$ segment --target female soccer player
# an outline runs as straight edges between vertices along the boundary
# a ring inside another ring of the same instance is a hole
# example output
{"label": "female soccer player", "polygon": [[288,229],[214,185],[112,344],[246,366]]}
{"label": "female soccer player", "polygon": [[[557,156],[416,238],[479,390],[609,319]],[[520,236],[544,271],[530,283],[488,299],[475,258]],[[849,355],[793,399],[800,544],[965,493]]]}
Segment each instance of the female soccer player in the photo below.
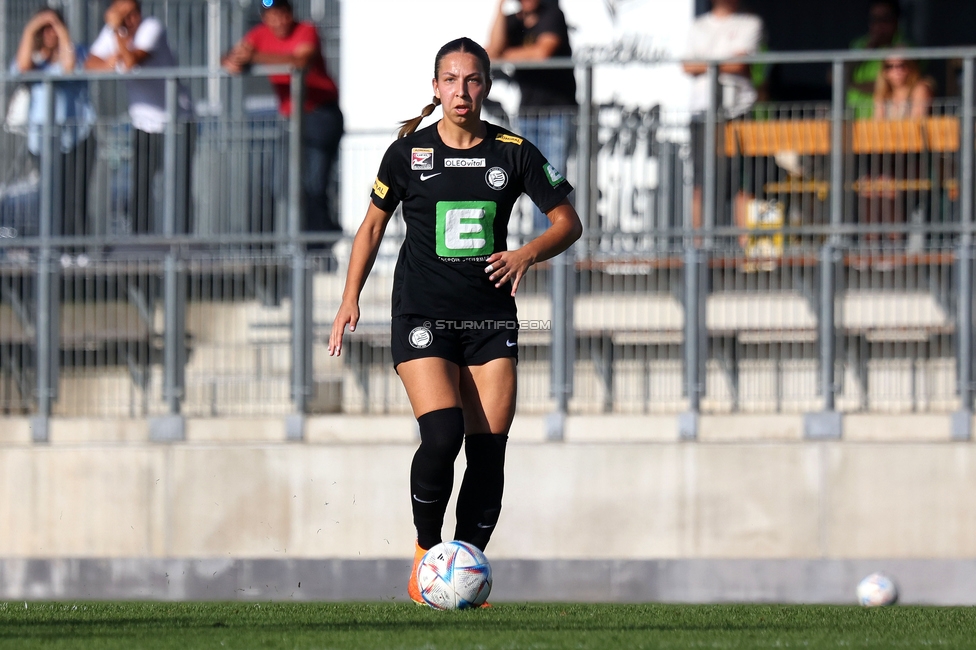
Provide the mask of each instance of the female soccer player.
{"label": "female soccer player", "polygon": [[[481,119],[481,108],[491,86],[489,57],[483,48],[467,37],[444,44],[435,57],[432,101],[417,118],[404,122],[397,141],[387,149],[374,183],[366,216],[354,239],[342,301],[334,321],[329,343],[329,355],[339,355],[346,326],[353,332],[360,317],[359,298],[391,215],[402,202],[406,233],[395,270],[392,303],[392,351],[394,366],[405,388],[420,429],[421,442],[412,462],[410,478],[413,517],[417,532],[414,567],[408,586],[409,597],[422,603],[415,570],[426,549],[440,543],[444,515],[452,489],[454,461],[464,443],[467,465],[457,500],[457,526],[454,537],[485,549],[501,510],[505,448],[516,404],[517,319],[514,296],[528,267],[563,252],[582,235],[580,219],[567,199],[572,187],[529,141]],[[520,249],[506,250],[507,228],[513,205],[524,191],[548,217],[552,226]],[[444,118],[417,132],[419,123],[441,104]]]}

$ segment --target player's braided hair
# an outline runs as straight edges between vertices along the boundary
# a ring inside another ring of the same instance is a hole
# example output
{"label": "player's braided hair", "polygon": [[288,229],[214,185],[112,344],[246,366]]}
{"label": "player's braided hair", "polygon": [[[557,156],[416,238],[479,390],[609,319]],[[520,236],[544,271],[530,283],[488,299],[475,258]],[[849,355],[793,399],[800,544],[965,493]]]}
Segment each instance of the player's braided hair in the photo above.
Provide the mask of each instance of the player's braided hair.
{"label": "player's braided hair", "polygon": [[[440,48],[435,57],[434,78],[438,77],[441,61],[446,55],[453,53],[468,53],[473,55],[479,60],[486,78],[490,79],[490,59],[485,49],[480,45],[468,37],[461,37],[447,43]],[[398,134],[398,139],[413,133],[418,127],[424,118],[428,117],[441,102],[438,98],[434,97],[431,103],[424,107],[419,116],[402,122]]]}

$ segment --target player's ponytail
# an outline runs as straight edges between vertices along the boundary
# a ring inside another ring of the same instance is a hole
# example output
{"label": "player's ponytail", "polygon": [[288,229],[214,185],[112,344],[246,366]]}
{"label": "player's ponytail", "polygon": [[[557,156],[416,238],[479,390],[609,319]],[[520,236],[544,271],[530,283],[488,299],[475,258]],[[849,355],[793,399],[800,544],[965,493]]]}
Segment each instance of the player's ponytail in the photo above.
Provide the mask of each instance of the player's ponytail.
{"label": "player's ponytail", "polygon": [[[486,80],[490,81],[490,71],[491,65],[489,57],[485,49],[470,38],[462,37],[451,41],[442,46],[435,56],[434,79],[438,77],[441,61],[445,55],[457,52],[473,54],[480,63]],[[419,126],[423,119],[429,116],[440,103],[438,98],[434,97],[431,104],[427,105],[418,117],[401,122],[401,127],[398,133],[398,139],[413,133]]]}
{"label": "player's ponytail", "polygon": [[432,102],[423,108],[419,116],[401,122],[401,127],[398,133],[397,140],[411,134],[416,130],[424,118],[428,117],[440,103],[440,98],[433,97]]}

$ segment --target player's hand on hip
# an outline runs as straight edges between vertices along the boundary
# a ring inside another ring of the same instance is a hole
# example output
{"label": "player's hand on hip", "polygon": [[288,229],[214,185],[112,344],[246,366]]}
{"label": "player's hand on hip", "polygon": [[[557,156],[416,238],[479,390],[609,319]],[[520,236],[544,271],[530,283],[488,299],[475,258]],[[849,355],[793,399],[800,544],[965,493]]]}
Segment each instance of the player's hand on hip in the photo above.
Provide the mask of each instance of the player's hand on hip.
{"label": "player's hand on hip", "polygon": [[489,274],[489,278],[498,289],[507,282],[511,282],[512,286],[511,295],[515,296],[521,279],[532,263],[530,257],[520,249],[493,253],[487,260],[485,272]]}
{"label": "player's hand on hip", "polygon": [[343,337],[347,326],[348,324],[350,332],[355,332],[360,316],[360,312],[358,303],[349,303],[343,302],[340,306],[333,323],[329,341],[328,350],[330,356],[340,356]]}

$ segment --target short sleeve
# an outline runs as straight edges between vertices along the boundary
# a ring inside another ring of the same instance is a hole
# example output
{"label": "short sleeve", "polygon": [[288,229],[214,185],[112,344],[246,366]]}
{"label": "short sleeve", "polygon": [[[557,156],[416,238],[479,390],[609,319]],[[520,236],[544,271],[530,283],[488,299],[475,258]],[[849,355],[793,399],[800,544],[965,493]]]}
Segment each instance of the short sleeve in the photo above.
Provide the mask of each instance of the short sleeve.
{"label": "short sleeve", "polygon": [[243,36],[241,40],[251,45],[260,51],[263,39],[262,29],[264,25],[257,25],[251,29]]}
{"label": "short sleeve", "polygon": [[164,33],[165,29],[161,22],[155,19],[145,19],[139,26],[133,39],[133,47],[137,50],[149,53],[155,51]]}
{"label": "short sleeve", "polygon": [[314,24],[305,22],[303,22],[298,25],[295,36],[295,40],[296,44],[303,44],[312,45],[317,51],[321,47],[318,33]]}
{"label": "short sleeve", "polygon": [[393,212],[404,198],[405,190],[403,181],[406,175],[402,173],[403,157],[395,143],[387,149],[382,160],[375,179],[370,196],[373,203],[379,208],[387,212]]}
{"label": "short sleeve", "polygon": [[704,29],[700,18],[693,21],[688,33],[688,37],[684,56],[689,59],[697,57],[701,55],[703,49],[702,45]]}
{"label": "short sleeve", "polygon": [[535,29],[536,34],[549,33],[554,34],[561,39],[565,39],[568,33],[568,30],[563,12],[558,10],[552,10],[543,12]]}
{"label": "short sleeve", "polygon": [[117,53],[117,44],[112,31],[108,26],[104,26],[92,44],[89,51],[90,54],[104,60],[109,58]]}
{"label": "short sleeve", "polygon": [[525,33],[524,26],[515,14],[506,16],[506,47],[518,47],[524,45]]}
{"label": "short sleeve", "polygon": [[757,16],[750,16],[751,19],[747,22],[747,28],[743,30],[741,46],[739,51],[749,54],[754,54],[760,51],[764,36],[764,28],[762,20]]}
{"label": "short sleeve", "polygon": [[559,170],[549,163],[536,146],[525,140],[521,146],[520,154],[524,191],[541,211],[546,213],[566,198],[574,189],[563,174],[563,170]]}

